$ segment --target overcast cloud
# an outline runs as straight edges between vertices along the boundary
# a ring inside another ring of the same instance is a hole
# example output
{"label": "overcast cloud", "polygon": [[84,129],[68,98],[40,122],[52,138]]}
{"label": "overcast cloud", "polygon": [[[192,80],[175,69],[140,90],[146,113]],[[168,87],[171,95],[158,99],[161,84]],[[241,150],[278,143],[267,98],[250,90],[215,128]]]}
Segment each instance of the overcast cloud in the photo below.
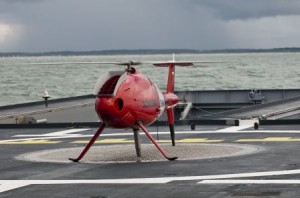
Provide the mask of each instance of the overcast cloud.
{"label": "overcast cloud", "polygon": [[207,49],[245,48],[300,47],[300,0],[153,0],[149,1],[137,0],[35,0],[0,0],[0,52],[16,51],[35,52],[70,50],[76,51],[91,50],[126,49],[157,49],[174,48]]}

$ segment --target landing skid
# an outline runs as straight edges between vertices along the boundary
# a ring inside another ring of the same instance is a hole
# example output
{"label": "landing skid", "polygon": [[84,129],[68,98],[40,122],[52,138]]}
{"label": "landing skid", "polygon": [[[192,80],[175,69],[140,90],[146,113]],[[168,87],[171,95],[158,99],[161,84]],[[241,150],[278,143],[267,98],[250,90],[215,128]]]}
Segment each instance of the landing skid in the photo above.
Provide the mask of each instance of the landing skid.
{"label": "landing skid", "polygon": [[103,122],[102,124],[92,138],[81,153],[77,158],[70,158],[68,159],[74,162],[79,162],[84,156],[93,144],[95,141],[103,131],[106,126],[105,122],[104,124]]}
{"label": "landing skid", "polygon": [[140,122],[137,123],[139,126],[145,133],[152,142],[157,148],[163,156],[167,159],[171,161],[175,160],[179,157],[169,157],[162,149],[157,143],[151,135],[147,130],[144,125]]}
{"label": "landing skid", "polygon": [[[93,144],[103,131],[106,126],[106,125],[104,122],[99,128],[92,138],[77,158],[69,158],[69,160],[75,162],[79,162],[85,155]],[[137,123],[139,126],[145,133],[152,142],[157,148],[164,157],[169,160],[172,161],[177,159],[177,157],[169,157],[156,142],[152,136],[150,134],[142,123]],[[137,154],[138,159],[140,160],[141,156],[141,148],[139,138],[139,134],[138,129],[135,129],[133,130],[134,132],[135,146]]]}

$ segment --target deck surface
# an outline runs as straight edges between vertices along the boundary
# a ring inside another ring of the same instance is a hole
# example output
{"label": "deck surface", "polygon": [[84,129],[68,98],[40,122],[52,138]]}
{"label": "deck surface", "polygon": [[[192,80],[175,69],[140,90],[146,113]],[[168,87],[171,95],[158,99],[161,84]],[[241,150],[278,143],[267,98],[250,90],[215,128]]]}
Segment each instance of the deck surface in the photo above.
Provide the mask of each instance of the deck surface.
{"label": "deck surface", "polygon": [[[189,197],[297,197],[300,193],[300,154],[299,150],[300,144],[300,125],[278,125],[274,126],[261,126],[259,130],[254,130],[252,126],[229,127],[225,126],[196,126],[196,131],[190,131],[190,126],[178,126],[176,135],[177,145],[184,144],[206,144],[215,145],[222,144],[251,145],[261,149],[257,152],[245,155],[221,158],[182,160],[170,161],[164,160],[152,162],[100,163],[85,163],[83,158],[83,163],[63,163],[28,161],[21,160],[17,157],[24,154],[51,149],[72,148],[83,147],[96,130],[95,128],[71,129],[62,128],[50,129],[0,129],[0,136],[0,178],[0,197],[100,197]],[[132,145],[133,136],[131,130],[124,130],[106,129],[104,133],[94,145],[103,148],[115,145],[121,146]],[[160,139],[160,143],[170,141],[167,127],[150,127],[149,130],[153,132],[153,136]],[[150,143],[146,137],[141,134],[142,146]],[[115,155],[109,152],[105,155]]]}

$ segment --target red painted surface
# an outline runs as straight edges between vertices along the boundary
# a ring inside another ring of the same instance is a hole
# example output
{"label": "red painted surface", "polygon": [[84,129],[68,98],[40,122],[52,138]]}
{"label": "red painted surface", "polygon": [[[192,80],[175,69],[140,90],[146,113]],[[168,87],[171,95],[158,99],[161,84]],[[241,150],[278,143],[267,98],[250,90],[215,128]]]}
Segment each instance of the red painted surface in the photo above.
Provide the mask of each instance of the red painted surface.
{"label": "red painted surface", "polygon": [[[143,125],[145,126],[149,125],[155,121],[158,117],[160,113],[160,102],[158,94],[158,91],[153,83],[146,77],[142,75],[139,71],[135,69],[133,73],[125,73],[126,78],[117,89],[115,96],[98,96],[95,105],[95,109],[100,119],[104,122],[109,126],[116,128],[139,128],[136,121],[142,121]],[[111,84],[111,82],[115,82],[116,77],[112,77],[112,78],[108,80],[100,90],[101,93],[104,88],[103,87],[107,84]],[[104,89],[112,93],[110,86]]]}
{"label": "red painted surface", "polygon": [[86,146],[82,151],[78,157],[73,159],[74,158],[69,158],[69,160],[76,162],[80,161],[83,158],[90,148],[94,143],[99,136],[103,131],[106,126],[106,125],[107,124],[103,123],[102,124],[92,138]]}
{"label": "red painted surface", "polygon": [[174,89],[175,73],[175,65],[173,64],[169,64],[169,68],[168,77],[167,89],[166,92],[169,93],[174,93]]}
{"label": "red painted surface", "polygon": [[172,108],[168,109],[167,110],[168,121],[169,125],[174,125],[174,113]]}
{"label": "red painted surface", "polygon": [[178,102],[178,98],[174,93],[175,70],[175,66],[189,66],[193,64],[190,62],[175,62],[174,57],[172,62],[162,62],[152,64],[158,67],[169,67],[168,79],[166,92],[162,93],[151,80],[144,76],[137,70],[130,66],[140,64],[138,63],[134,64],[133,62],[127,63],[114,63],[114,64],[127,66],[126,72],[122,74],[122,72],[110,72],[99,79],[95,87],[95,95],[97,95],[95,103],[95,109],[99,117],[103,123],[93,137],[82,151],[78,158],[69,160],[77,162],[84,157],[86,153],[107,125],[114,128],[128,128],[137,129],[141,128],[161,153],[169,160],[174,160],[178,157],[169,157],[156,142],[145,127],[153,123],[162,113],[166,107],[172,141],[172,145],[175,146],[174,121],[174,115],[173,108]]}

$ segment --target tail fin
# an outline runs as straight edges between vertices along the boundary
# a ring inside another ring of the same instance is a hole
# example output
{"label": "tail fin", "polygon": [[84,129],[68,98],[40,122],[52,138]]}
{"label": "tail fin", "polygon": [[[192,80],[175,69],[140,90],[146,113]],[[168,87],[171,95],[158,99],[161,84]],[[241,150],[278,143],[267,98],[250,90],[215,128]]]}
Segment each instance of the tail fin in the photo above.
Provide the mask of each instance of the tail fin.
{"label": "tail fin", "polygon": [[178,102],[178,98],[174,93],[175,73],[175,66],[192,66],[194,62],[195,63],[219,63],[221,62],[209,61],[175,61],[175,56],[173,53],[173,59],[172,61],[162,62],[151,62],[154,66],[161,67],[169,67],[168,78],[166,91],[167,92],[163,93],[167,109],[168,120],[168,124],[169,124],[172,142],[173,147],[175,144],[174,122],[174,112],[173,108]]}
{"label": "tail fin", "polygon": [[175,76],[175,65],[173,64],[169,64],[168,80],[167,85],[166,92],[169,93],[174,93]]}
{"label": "tail fin", "polygon": [[169,67],[168,76],[167,86],[166,91],[163,95],[164,95],[166,105],[167,109],[168,122],[170,130],[171,139],[172,141],[172,145],[175,146],[175,141],[174,122],[174,112],[173,108],[178,102],[178,98],[174,93],[175,73],[175,66],[191,66],[193,65],[192,62],[176,62],[175,60],[175,56],[173,53],[173,60],[168,62],[163,62],[153,63],[154,66],[161,67]]}
{"label": "tail fin", "polygon": [[192,66],[193,64],[193,62],[189,61],[185,62],[179,61],[175,61],[175,54],[173,54],[173,60],[171,61],[163,62],[159,62],[153,63],[154,66],[161,67],[169,67],[168,78],[167,87],[166,92],[169,93],[174,93],[175,74],[175,66]]}

